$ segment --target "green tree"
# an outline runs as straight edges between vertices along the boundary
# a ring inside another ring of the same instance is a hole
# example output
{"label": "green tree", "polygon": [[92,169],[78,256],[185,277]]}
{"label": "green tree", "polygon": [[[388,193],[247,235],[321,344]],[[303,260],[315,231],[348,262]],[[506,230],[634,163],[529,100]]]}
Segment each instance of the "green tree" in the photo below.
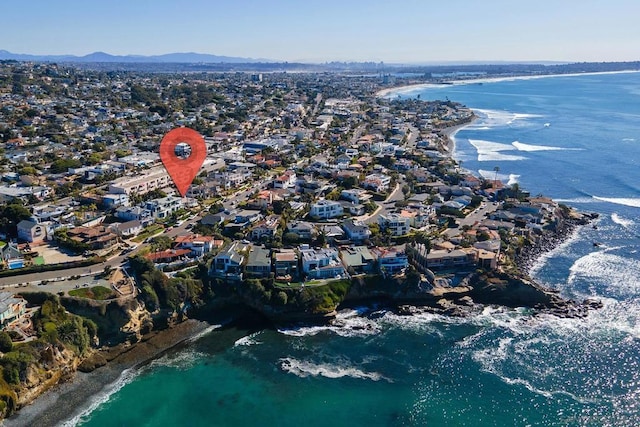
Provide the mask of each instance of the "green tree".
{"label": "green tree", "polygon": [[4,331],[0,331],[0,352],[5,353],[12,351],[13,345],[12,339],[8,333]]}

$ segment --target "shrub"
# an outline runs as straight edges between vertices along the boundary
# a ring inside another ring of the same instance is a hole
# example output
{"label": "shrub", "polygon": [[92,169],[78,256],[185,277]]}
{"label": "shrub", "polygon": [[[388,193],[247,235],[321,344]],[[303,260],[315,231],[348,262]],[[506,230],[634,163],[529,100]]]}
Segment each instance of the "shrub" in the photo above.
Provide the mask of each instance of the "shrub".
{"label": "shrub", "polygon": [[7,332],[1,331],[0,334],[0,352],[5,353],[7,353],[11,351],[13,347],[13,343],[11,338],[9,334]]}

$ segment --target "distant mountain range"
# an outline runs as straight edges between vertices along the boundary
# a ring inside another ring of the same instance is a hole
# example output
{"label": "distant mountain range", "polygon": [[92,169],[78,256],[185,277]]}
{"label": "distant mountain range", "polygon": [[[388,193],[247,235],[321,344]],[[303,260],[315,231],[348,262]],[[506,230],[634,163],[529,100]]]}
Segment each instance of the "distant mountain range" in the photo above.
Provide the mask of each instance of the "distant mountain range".
{"label": "distant mountain range", "polygon": [[145,56],[141,55],[113,55],[103,52],[95,52],[83,56],[67,55],[41,55],[19,54],[14,53],[4,50],[0,50],[0,60],[34,61],[37,62],[64,62],[87,63],[96,63],[100,62],[109,63],[247,63],[274,62],[276,61],[260,58],[256,59],[252,58],[234,57],[195,53],[191,52],[185,53],[172,53],[160,55]]}

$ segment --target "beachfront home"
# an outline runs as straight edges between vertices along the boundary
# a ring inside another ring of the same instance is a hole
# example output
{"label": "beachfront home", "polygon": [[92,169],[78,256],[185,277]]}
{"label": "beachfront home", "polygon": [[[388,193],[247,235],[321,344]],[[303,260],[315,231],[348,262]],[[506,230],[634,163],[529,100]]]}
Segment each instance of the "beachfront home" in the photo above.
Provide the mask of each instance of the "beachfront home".
{"label": "beachfront home", "polygon": [[248,277],[259,278],[264,278],[269,277],[271,270],[271,263],[270,250],[257,246],[252,246],[249,252],[247,262],[245,266],[245,272]]}
{"label": "beachfront home", "polygon": [[374,248],[372,251],[377,259],[378,269],[383,274],[395,274],[407,268],[408,264],[408,258],[403,247],[392,247],[390,248]]}
{"label": "beachfront home", "polygon": [[337,249],[333,248],[322,248],[318,249],[306,248],[302,248],[299,250],[302,260],[302,269],[309,279],[324,279],[344,276],[345,272],[344,267],[340,261]]}
{"label": "beachfront home", "polygon": [[245,255],[249,249],[248,245],[246,245],[238,241],[234,241],[231,245],[224,249],[213,258],[209,272],[210,275],[216,277],[223,277],[240,280],[242,279],[242,265],[245,260]]}
{"label": "beachfront home", "polygon": [[340,250],[340,257],[345,267],[350,274],[370,273],[374,271],[376,258],[366,246],[351,246]]}
{"label": "beachfront home", "polygon": [[290,279],[294,279],[297,278],[298,270],[298,256],[294,249],[278,249],[274,254],[274,264],[276,277],[285,277],[289,276]]}
{"label": "beachfront home", "polygon": [[27,302],[23,298],[14,296],[11,292],[0,292],[0,325],[4,326],[10,322],[25,314]]}

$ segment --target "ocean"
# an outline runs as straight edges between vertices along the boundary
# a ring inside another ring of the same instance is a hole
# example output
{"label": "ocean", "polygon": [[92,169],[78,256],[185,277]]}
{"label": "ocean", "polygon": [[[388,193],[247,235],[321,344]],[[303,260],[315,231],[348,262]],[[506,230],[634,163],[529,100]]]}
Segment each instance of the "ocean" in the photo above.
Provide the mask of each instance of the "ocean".
{"label": "ocean", "polygon": [[579,228],[564,244],[542,257],[531,270],[537,281],[558,290],[567,299],[598,298],[605,306],[581,320],[534,314],[524,309],[486,308],[479,314],[463,319],[430,314],[400,316],[379,307],[342,310],[335,326],[253,331],[238,329],[214,330],[184,348],[169,353],[136,371],[129,371],[78,413],[66,425],[101,426],[244,426],[248,425],[303,426],[636,426],[640,425],[640,188],[638,166],[640,158],[640,73],[626,73],[523,79],[401,90],[391,96],[458,100],[476,111],[479,119],[455,135],[455,156],[466,170],[494,179],[496,175],[506,183],[516,183],[533,194],[544,194],[580,210],[601,214],[595,225]]}

